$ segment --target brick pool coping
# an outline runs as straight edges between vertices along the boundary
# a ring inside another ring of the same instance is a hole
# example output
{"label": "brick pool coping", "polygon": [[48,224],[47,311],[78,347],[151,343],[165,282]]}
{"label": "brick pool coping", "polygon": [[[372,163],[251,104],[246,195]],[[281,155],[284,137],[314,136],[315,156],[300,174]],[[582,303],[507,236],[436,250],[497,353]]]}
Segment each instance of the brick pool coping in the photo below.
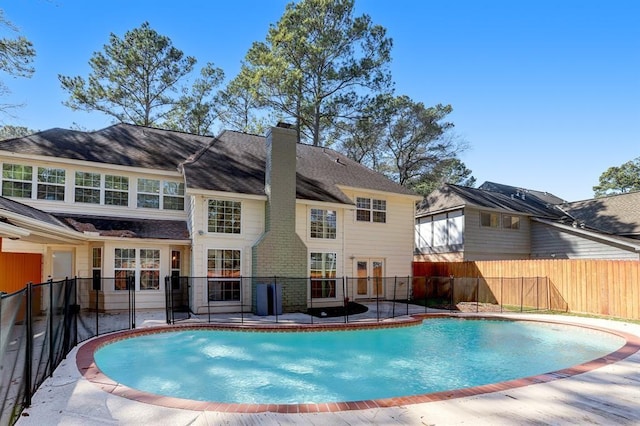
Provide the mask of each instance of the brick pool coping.
{"label": "brick pool coping", "polygon": [[[97,337],[79,346],[76,356],[76,364],[82,376],[105,392],[139,402],[166,407],[202,411],[214,411],[232,413],[256,413],[265,412],[288,413],[318,413],[393,407],[446,400],[503,391],[535,384],[546,383],[584,373],[622,360],[640,351],[640,337],[626,332],[588,325],[559,321],[552,321],[484,315],[428,314],[417,314],[408,319],[397,321],[378,323],[315,324],[208,324],[163,326],[117,332]],[[625,344],[616,351],[594,360],[564,369],[534,376],[467,388],[415,395],[369,400],[342,402],[287,404],[267,404],[229,403],[200,401],[157,395],[130,388],[113,380],[100,371],[94,360],[94,353],[103,346],[112,342],[140,335],[170,332],[193,329],[274,332],[344,330],[401,327],[419,324],[424,318],[451,317],[469,319],[484,319],[518,321],[528,321],[570,325],[609,333],[625,339]]]}

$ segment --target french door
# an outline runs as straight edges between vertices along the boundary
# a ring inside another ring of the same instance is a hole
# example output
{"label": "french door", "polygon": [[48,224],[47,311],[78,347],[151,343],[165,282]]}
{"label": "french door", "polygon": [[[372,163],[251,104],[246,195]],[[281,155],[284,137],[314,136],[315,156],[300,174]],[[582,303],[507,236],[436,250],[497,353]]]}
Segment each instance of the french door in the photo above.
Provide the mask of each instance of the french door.
{"label": "french door", "polygon": [[384,261],[381,259],[356,259],[356,267],[357,281],[355,294],[356,298],[374,298],[383,296],[384,292],[384,286],[383,282],[384,272]]}

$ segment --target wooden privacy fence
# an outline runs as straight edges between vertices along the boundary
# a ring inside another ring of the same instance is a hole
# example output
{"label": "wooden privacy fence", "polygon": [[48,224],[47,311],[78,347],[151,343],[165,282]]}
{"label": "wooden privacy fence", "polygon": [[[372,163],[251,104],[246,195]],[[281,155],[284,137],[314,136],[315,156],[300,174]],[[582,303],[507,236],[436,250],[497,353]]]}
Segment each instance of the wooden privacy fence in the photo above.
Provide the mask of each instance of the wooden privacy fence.
{"label": "wooden privacy fence", "polygon": [[[487,290],[497,298],[499,294],[504,304],[511,304],[511,296],[497,291],[499,280],[510,279],[526,279],[544,278],[548,280],[548,294],[536,296],[550,299],[552,309],[557,309],[564,302],[568,311],[572,312],[602,315],[635,320],[640,320],[640,262],[628,260],[584,260],[547,259],[541,260],[468,261],[464,262],[413,262],[413,276],[471,278],[479,279],[487,285]],[[518,286],[512,284],[507,287],[515,291]],[[526,284],[523,288],[533,288]],[[541,291],[538,284],[537,291]]]}

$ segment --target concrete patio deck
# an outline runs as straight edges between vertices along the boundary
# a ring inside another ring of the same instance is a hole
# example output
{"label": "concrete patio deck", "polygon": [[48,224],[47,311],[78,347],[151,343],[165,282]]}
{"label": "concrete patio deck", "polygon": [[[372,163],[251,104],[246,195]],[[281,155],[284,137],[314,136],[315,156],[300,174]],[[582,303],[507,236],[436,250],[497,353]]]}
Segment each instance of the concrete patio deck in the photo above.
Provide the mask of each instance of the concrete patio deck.
{"label": "concrete patio deck", "polygon": [[[76,365],[76,347],[56,370],[51,378],[47,379],[33,397],[32,406],[25,410],[17,424],[21,426],[34,425],[295,425],[457,425],[461,424],[484,425],[563,425],[567,424],[640,425],[640,351],[627,358],[584,373],[547,382],[454,399],[384,408],[318,413],[232,413],[216,411],[199,411],[162,407],[119,397],[104,391],[81,375]],[[600,327],[625,332],[640,338],[640,325],[600,319],[538,314],[480,314],[490,316],[556,321]],[[149,314],[143,322],[138,321],[138,327],[151,327],[165,324],[163,314],[158,312]],[[309,323],[309,316],[302,314],[284,314],[278,320],[284,323]],[[375,310],[371,309],[368,313],[352,317],[350,321],[375,321]],[[244,323],[273,322],[273,318],[248,315]],[[406,320],[408,316],[395,319]]]}

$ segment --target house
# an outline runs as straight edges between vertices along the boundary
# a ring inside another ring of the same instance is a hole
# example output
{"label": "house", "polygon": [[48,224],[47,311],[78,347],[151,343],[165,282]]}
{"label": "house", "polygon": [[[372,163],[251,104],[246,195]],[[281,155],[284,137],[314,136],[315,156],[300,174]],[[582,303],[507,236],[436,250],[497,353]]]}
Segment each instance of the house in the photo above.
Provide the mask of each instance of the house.
{"label": "house", "polygon": [[444,261],[537,259],[561,258],[570,259],[640,259],[640,210],[634,208],[640,200],[640,193],[633,193],[571,203],[566,202],[552,194],[490,182],[486,182],[477,189],[448,184],[428,195],[419,206],[416,215],[415,260]]}
{"label": "house", "polygon": [[[278,278],[282,283],[284,311],[305,310],[310,303],[316,306],[342,304],[345,296],[368,298],[387,293],[382,277],[411,275],[413,220],[417,195],[331,149],[297,144],[294,130],[283,126],[272,128],[266,137],[227,131],[214,138],[125,124],[119,124],[94,132],[53,129],[25,137],[0,142],[2,192],[0,232],[3,252],[32,253],[42,255],[42,278],[87,277],[99,283],[104,309],[116,309],[127,304],[127,283],[134,279],[137,308],[165,307],[165,277],[190,277],[188,296],[191,311],[205,312],[213,306],[219,311],[237,311],[242,305],[256,309],[258,289]],[[350,292],[341,277],[355,277]]]}

